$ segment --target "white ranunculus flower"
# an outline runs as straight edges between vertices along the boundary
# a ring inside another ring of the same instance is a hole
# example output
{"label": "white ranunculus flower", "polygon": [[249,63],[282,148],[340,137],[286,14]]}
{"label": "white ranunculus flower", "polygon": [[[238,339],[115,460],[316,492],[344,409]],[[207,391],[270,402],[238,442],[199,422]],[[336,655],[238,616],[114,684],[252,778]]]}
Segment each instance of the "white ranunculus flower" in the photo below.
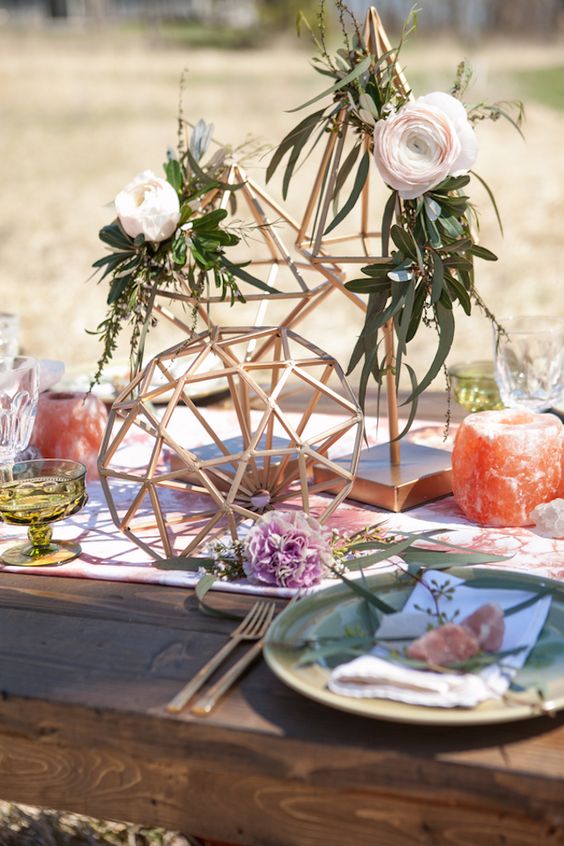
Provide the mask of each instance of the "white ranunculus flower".
{"label": "white ranunculus flower", "polygon": [[138,174],[115,198],[115,206],[118,218],[125,232],[133,238],[143,233],[146,240],[157,243],[165,240],[173,234],[180,218],[180,206],[178,196],[173,187],[165,180],[156,176],[152,171],[147,170]]}
{"label": "white ranunculus flower", "polygon": [[398,112],[386,119],[377,121],[374,132],[374,154],[377,167],[384,181],[398,192],[403,199],[413,199],[432,189],[449,176],[455,176],[465,173],[472,167],[477,155],[477,140],[462,103],[450,95],[440,92],[435,92],[404,105]]}

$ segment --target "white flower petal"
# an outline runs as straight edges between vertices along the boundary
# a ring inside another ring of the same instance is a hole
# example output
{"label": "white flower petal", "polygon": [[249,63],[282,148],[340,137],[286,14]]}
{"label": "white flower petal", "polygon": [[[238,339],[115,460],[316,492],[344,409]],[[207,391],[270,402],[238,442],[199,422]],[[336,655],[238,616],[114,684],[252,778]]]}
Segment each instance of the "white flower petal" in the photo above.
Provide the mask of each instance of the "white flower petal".
{"label": "white flower petal", "polygon": [[180,207],[177,193],[167,181],[158,177],[151,171],[147,170],[137,175],[115,198],[115,209],[121,224],[127,234],[133,238],[140,234],[144,235],[147,240],[157,243],[167,239],[173,234],[180,218]]}
{"label": "white flower petal", "polygon": [[405,199],[413,199],[430,190],[449,176],[467,172],[474,163],[477,153],[477,141],[463,105],[448,94],[436,92],[413,102],[408,103],[388,118],[377,122],[374,132],[374,154],[377,167],[384,181],[393,188]]}

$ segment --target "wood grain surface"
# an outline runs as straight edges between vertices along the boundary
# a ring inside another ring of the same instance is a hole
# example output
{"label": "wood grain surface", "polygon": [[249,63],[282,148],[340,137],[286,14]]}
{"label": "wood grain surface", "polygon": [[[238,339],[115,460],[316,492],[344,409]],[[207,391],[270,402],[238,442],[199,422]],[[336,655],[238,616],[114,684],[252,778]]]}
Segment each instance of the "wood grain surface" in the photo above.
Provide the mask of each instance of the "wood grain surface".
{"label": "wood grain surface", "polygon": [[[177,717],[166,713],[163,706],[224,641],[232,623],[201,614],[191,592],[175,588],[0,573],[0,798],[164,827],[250,846],[331,846],[377,844],[400,846],[411,844],[542,846],[564,843],[564,718],[560,716],[497,726],[442,729],[396,725],[340,713],[299,696],[284,687],[260,661],[210,717],[198,719],[186,712]],[[217,593],[212,600],[218,607],[245,610],[253,598]]]}

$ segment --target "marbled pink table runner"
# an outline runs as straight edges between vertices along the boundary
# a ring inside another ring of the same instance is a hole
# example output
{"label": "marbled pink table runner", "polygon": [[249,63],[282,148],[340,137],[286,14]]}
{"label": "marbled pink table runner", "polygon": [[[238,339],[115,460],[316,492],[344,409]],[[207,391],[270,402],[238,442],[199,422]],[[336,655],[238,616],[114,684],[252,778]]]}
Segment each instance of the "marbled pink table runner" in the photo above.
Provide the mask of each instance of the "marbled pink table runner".
{"label": "marbled pink table runner", "polygon": [[[533,528],[498,529],[478,527],[467,521],[450,496],[402,514],[395,514],[349,501],[342,504],[330,520],[328,525],[350,532],[384,520],[389,532],[418,531],[439,528],[449,529],[444,539],[477,550],[513,556],[506,561],[494,564],[498,568],[530,572],[536,575],[564,579],[564,540],[546,538]],[[56,525],[56,536],[62,539],[76,538],[81,542],[83,552],[79,559],[57,567],[31,568],[3,567],[2,572],[27,572],[36,575],[102,579],[106,580],[140,582],[193,588],[199,576],[180,571],[163,571],[154,567],[149,555],[120,533],[112,522],[99,482],[91,482],[89,486],[90,499],[83,511]],[[442,441],[442,425],[423,422],[413,428],[409,436],[412,440],[433,446],[449,448]],[[217,582],[218,589],[242,592],[287,595],[290,591],[259,587],[245,583]],[[229,413],[210,409],[205,415],[220,432],[233,432]],[[22,539],[23,529],[1,524],[0,533],[0,548]],[[122,453],[123,463],[134,462],[142,453],[140,444],[132,441]],[[386,440],[386,425],[381,421],[378,436],[369,440]],[[376,431],[375,423],[369,422],[368,433]],[[340,446],[340,455],[347,447],[346,443]]]}

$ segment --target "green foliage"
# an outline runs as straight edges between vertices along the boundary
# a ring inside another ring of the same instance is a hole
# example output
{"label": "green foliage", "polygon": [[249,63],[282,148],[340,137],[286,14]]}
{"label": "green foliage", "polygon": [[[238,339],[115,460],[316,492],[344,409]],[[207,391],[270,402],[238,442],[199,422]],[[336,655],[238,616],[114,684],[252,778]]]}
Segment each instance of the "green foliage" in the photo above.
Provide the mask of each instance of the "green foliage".
{"label": "green foliage", "polygon": [[[359,389],[360,400],[363,404],[370,377],[381,389],[389,362],[381,347],[384,325],[391,320],[398,344],[394,372],[397,386],[403,369],[407,372],[412,386],[407,400],[409,421],[401,436],[407,432],[416,412],[418,398],[444,368],[455,333],[455,305],[469,316],[475,304],[495,321],[475,289],[474,260],[496,261],[494,253],[476,243],[473,225],[478,219],[465,191],[472,178],[469,174],[449,178],[416,199],[403,200],[392,190],[381,223],[382,260],[362,268],[362,277],[346,283],[349,290],[369,297],[364,329],[353,350],[348,373],[362,362]],[[286,197],[296,166],[329,134],[353,136],[353,144],[342,160],[337,158],[337,144],[324,173],[323,188],[330,191],[334,217],[326,226],[324,236],[332,232],[355,209],[368,179],[375,123],[400,109],[410,97],[394,72],[404,42],[416,26],[415,8],[408,15],[398,45],[380,56],[372,55],[359,26],[343,0],[334,0],[342,29],[343,47],[331,56],[326,45],[322,1],[315,29],[301,15],[301,21],[310,31],[319,54],[312,62],[324,79],[322,92],[291,112],[297,111],[325,101],[325,106],[307,115],[287,134],[273,154],[267,169],[267,181],[283,165],[283,193]],[[424,373],[420,376],[404,361],[410,343],[423,327],[437,335],[435,355]],[[481,103],[468,110],[469,121],[508,119],[520,132],[522,108],[518,103],[501,102],[490,104]],[[451,94],[462,98],[471,78],[471,69],[463,61],[458,67]],[[477,174],[473,174],[485,188],[502,227],[493,192]],[[341,204],[338,199],[347,182],[353,182],[346,200]],[[316,223],[324,200],[322,190],[315,217]],[[336,178],[328,182],[330,167],[336,168]]]}
{"label": "green foliage", "polygon": [[92,334],[99,335],[103,348],[92,383],[96,384],[117,348],[118,338],[124,327],[129,327],[131,370],[134,375],[142,366],[145,341],[150,328],[155,325],[154,303],[157,292],[170,290],[189,294],[193,299],[193,316],[195,321],[197,304],[204,293],[213,287],[222,299],[233,304],[244,299],[237,282],[237,277],[269,293],[274,290],[228,259],[227,250],[240,242],[240,236],[226,226],[227,210],[214,208],[215,190],[235,192],[240,185],[227,185],[222,181],[228,150],[221,147],[205,162],[213,127],[200,120],[195,126],[189,138],[185,138],[185,124],[180,113],[178,152],[170,152],[164,165],[165,178],[178,194],[180,207],[180,219],[176,231],[167,239],[158,243],[147,242],[142,235],[134,239],[126,233],[117,219],[100,229],[99,238],[110,251],[94,263],[93,267],[100,275],[99,282],[109,279],[106,317]]}

